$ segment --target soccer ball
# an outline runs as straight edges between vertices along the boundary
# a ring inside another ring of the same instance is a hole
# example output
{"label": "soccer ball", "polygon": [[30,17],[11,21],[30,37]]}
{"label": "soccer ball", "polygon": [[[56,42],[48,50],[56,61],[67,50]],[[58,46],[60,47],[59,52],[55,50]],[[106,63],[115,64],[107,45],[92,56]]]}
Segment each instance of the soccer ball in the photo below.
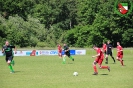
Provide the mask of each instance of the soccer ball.
{"label": "soccer ball", "polygon": [[78,72],[74,72],[73,74],[74,76],[78,76]]}

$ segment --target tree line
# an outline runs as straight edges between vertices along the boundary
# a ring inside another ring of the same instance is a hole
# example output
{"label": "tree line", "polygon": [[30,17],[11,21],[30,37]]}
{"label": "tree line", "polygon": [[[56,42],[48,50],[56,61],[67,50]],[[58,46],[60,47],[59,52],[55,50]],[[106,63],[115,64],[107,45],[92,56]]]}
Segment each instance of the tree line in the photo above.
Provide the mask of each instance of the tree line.
{"label": "tree line", "polygon": [[[118,40],[125,47],[129,47],[133,46],[133,12],[131,13],[127,16],[121,16],[114,11],[114,7],[117,0],[5,0],[1,0],[0,3],[0,41],[1,39],[0,45],[2,46],[3,45],[5,40],[9,40],[11,43],[20,47],[29,47],[27,46],[34,47],[54,47],[58,44],[66,43],[74,47],[90,47],[94,44],[101,46],[103,42],[107,42],[105,41],[110,40],[115,47]],[[130,5],[130,10],[131,8],[131,3]],[[123,1],[125,0],[121,0],[119,1]]]}

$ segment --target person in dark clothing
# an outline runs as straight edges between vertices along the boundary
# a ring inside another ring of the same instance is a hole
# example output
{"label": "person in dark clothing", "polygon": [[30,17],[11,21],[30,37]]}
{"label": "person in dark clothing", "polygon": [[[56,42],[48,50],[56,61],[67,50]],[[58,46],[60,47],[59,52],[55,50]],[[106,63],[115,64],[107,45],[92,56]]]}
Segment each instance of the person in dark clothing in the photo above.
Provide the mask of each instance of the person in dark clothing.
{"label": "person in dark clothing", "polygon": [[106,49],[107,53],[106,51],[106,55],[105,59],[106,57],[106,62],[104,63],[108,64],[108,56],[110,55],[114,62],[115,64],[115,60],[113,56],[112,51],[113,46],[111,44],[109,40],[107,43],[107,48]]}
{"label": "person in dark clothing", "polygon": [[13,47],[15,51],[15,55],[17,52],[16,51],[16,47],[11,45],[10,45],[8,41],[6,41],[5,44],[2,49],[2,54],[3,52],[6,56],[6,58],[5,59],[11,72],[9,73],[14,73],[14,71],[12,65],[14,65],[14,59],[13,61],[14,54],[12,49]]}
{"label": "person in dark clothing", "polygon": [[66,62],[66,56],[68,56],[73,62],[74,60],[74,58],[70,55],[70,51],[68,46],[65,44],[64,45],[64,53],[65,51],[63,58],[63,64],[67,63]]}

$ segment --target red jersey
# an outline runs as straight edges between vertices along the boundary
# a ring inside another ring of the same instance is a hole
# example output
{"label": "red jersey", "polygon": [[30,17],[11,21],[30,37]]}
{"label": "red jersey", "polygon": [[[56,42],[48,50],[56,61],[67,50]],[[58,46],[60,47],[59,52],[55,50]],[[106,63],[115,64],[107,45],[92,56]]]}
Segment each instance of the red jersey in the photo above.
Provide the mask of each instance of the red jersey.
{"label": "red jersey", "polygon": [[120,50],[123,50],[122,46],[118,45],[117,48],[118,54],[123,54],[123,51]]}
{"label": "red jersey", "polygon": [[99,47],[96,51],[98,55],[100,52],[100,56],[98,56],[98,58],[103,59],[104,59],[104,55],[101,49]]}
{"label": "red jersey", "polygon": [[106,44],[103,44],[103,49],[105,52],[107,47]]}
{"label": "red jersey", "polygon": [[58,52],[61,52],[62,50],[61,46],[59,44],[58,46]]}

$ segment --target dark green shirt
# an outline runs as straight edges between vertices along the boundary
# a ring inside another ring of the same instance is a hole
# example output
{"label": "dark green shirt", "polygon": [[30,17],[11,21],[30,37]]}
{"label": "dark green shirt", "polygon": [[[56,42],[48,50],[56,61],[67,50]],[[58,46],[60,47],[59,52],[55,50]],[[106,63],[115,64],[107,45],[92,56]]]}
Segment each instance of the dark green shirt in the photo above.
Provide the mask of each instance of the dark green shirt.
{"label": "dark green shirt", "polygon": [[68,46],[64,46],[64,50],[68,50],[70,48]]}
{"label": "dark green shirt", "polygon": [[13,52],[12,48],[15,48],[15,46],[9,45],[8,46],[4,45],[3,47],[5,55],[8,57],[9,56],[13,56]]}

